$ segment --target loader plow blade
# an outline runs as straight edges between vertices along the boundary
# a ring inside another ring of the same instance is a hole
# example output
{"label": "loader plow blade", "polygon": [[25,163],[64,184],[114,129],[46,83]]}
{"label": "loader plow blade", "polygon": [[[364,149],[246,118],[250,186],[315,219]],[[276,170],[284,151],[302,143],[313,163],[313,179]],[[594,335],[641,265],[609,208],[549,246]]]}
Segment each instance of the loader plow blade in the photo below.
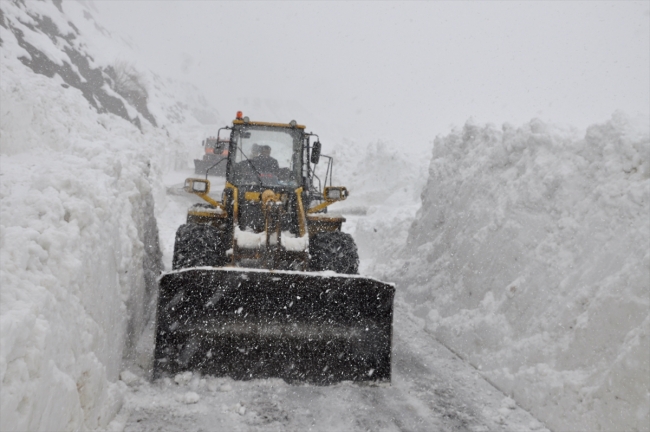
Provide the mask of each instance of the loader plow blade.
{"label": "loader plow blade", "polygon": [[167,273],[160,278],[157,317],[155,360],[155,375],[190,370],[216,375],[226,375],[238,379],[278,377],[290,382],[301,381],[324,384],[345,380],[358,381],[391,381],[391,348],[394,287],[373,279],[352,275],[229,268],[194,268]]}

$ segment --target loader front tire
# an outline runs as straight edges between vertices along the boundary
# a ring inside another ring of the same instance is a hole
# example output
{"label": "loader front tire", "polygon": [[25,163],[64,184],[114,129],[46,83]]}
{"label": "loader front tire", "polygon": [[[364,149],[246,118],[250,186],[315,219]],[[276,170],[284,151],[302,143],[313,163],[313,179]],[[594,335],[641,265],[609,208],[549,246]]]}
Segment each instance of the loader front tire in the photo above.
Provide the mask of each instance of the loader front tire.
{"label": "loader front tire", "polygon": [[322,271],[329,270],[343,274],[358,274],[359,259],[356,245],[351,235],[338,231],[333,232],[323,232],[315,234],[310,240],[309,244],[310,262],[310,270],[315,271]]}
{"label": "loader front tire", "polygon": [[173,270],[196,267],[207,266],[211,266],[215,267],[224,265],[226,260],[225,254],[219,230],[210,225],[204,224],[196,224],[188,223],[180,226],[176,233],[172,266]]}

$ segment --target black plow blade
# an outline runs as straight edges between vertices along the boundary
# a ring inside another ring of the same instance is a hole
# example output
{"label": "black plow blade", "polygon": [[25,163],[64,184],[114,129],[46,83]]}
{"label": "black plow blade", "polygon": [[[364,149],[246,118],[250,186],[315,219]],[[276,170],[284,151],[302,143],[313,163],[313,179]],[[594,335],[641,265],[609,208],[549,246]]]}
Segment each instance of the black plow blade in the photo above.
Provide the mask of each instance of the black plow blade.
{"label": "black plow blade", "polygon": [[233,268],[197,268],[168,273],[161,277],[157,317],[155,360],[155,375],[191,370],[216,375],[226,375],[236,379],[247,379],[277,377],[285,380],[326,384],[345,380],[358,381],[391,381],[391,347],[394,286],[357,275],[256,270]]}

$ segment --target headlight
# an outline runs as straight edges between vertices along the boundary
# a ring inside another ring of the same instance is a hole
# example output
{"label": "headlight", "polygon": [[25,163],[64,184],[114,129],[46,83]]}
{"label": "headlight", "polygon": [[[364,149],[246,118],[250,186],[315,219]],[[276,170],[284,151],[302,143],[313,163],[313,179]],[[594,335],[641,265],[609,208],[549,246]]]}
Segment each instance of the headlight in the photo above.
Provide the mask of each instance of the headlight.
{"label": "headlight", "polygon": [[333,200],[337,200],[340,199],[341,195],[341,191],[337,189],[331,189],[333,190],[329,190],[327,195],[327,199]]}
{"label": "headlight", "polygon": [[346,200],[348,193],[346,187],[326,187],[324,191],[324,196],[325,200],[330,201],[335,201]]}
{"label": "headlight", "polygon": [[210,184],[208,180],[200,179],[194,179],[190,178],[185,180],[184,189],[188,193],[206,194],[210,191]]}

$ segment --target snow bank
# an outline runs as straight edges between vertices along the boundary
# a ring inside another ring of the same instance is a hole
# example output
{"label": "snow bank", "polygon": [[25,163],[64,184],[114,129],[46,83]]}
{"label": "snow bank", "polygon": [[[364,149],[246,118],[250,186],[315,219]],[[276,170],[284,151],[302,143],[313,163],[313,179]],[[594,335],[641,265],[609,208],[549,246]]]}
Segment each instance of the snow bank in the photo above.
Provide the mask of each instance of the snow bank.
{"label": "snow bank", "polygon": [[[135,342],[128,337],[141,333],[154,287],[157,242],[147,154],[136,148],[142,145],[139,131],[124,121],[97,115],[79,94],[73,93],[42,76],[17,74],[18,63],[6,68],[3,58],[1,97],[3,104],[0,172],[2,176],[1,188],[0,246],[1,250],[0,290],[0,379],[2,386],[0,430],[60,430],[93,429],[107,424],[121,406],[115,382],[122,367],[122,357]],[[146,269],[144,264],[147,254],[154,267]]]}
{"label": "snow bank", "polygon": [[427,186],[422,195],[422,207],[411,229],[402,260],[393,266],[393,277],[401,280],[417,315],[426,317],[428,331],[484,373],[486,377],[554,430],[627,431],[648,430],[650,401],[649,331],[650,281],[650,143],[647,123],[638,123],[617,112],[610,121],[590,127],[582,139],[574,131],[557,129],[536,120],[517,129],[505,124],[501,130],[468,122],[465,127],[435,141]]}
{"label": "snow bank", "polygon": [[[189,145],[194,142],[199,155],[206,128],[197,118],[212,112],[192,89],[166,81],[143,71],[140,78],[148,85],[149,102],[159,129],[147,121],[129,121],[140,116],[135,108],[108,87],[98,73],[113,64],[109,52],[129,55],[87,12],[82,4],[74,2],[2,2],[0,68],[0,313],[0,430],[92,430],[105,427],[121,407],[122,393],[118,378],[125,364],[135,362],[144,368],[150,355],[138,352],[138,340],[151,317],[156,278],[162,267],[154,211],[160,212],[166,202],[162,173],[175,165],[179,156],[187,160]],[[125,118],[88,101],[100,94],[122,102],[129,115]],[[29,61],[41,56],[66,71],[66,78],[51,71],[35,73]],[[94,88],[71,60],[73,56],[79,65],[87,61],[98,80]],[[20,37],[31,42],[29,53],[20,46]],[[55,35],[67,35],[65,40]]]}

